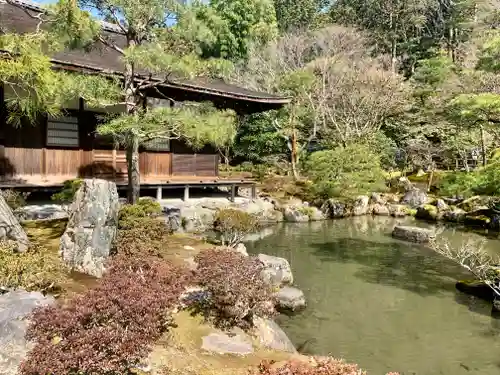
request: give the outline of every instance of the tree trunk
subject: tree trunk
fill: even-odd
[[[291,142],[291,165],[292,175],[294,179],[294,180],[298,180],[300,176],[297,168],[298,160],[298,154],[297,139],[296,130],[294,129],[292,133]]]
[[[128,173],[128,203],[133,204],[140,198],[140,180],[139,157],[139,136],[131,132],[127,135],[126,152],[126,156]],[[125,89],[125,97],[127,112],[129,115],[133,115],[136,111],[141,101],[135,96],[134,71],[134,66],[127,62],[125,65],[124,77]],[[135,41],[132,36],[127,36],[127,47],[134,47]]]
[[[486,158],[486,154],[485,137],[483,125],[480,125],[481,144],[482,159],[482,163],[483,167],[486,166],[486,162],[487,162]]]
[[[140,180],[139,147],[139,139],[135,134],[131,134],[127,144],[126,155],[128,170],[128,202],[134,205],[140,196]]]
[[[393,74],[397,73],[396,72],[397,58],[397,43],[395,39],[392,40],[391,53],[391,69]]]

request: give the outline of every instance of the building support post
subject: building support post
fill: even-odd
[[[186,185],[184,188],[184,196],[183,200],[186,201],[190,200],[189,199],[189,185]]]
[[[230,201],[234,203],[235,202],[236,192],[236,187],[235,185],[231,185]]]
[[[163,199],[162,196],[162,189],[163,191],[162,187],[159,187],[157,188],[156,199],[159,201]]]
[[[252,201],[255,201],[257,197],[256,189],[256,185],[255,184],[251,186],[251,197]]]

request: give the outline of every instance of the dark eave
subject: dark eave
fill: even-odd
[[[276,109],[290,102],[291,98],[250,90],[218,80],[212,80],[200,78],[192,80],[172,79],[166,82],[158,78],[153,78],[152,81],[161,82],[162,91],[167,90],[185,93],[186,100],[192,100],[197,93],[205,100],[218,101],[238,101],[237,106],[256,104],[260,109],[258,110]],[[88,52],[78,51],[67,51],[54,55],[52,61],[55,68],[71,71],[92,74],[100,74],[118,76],[123,76],[121,57],[117,52],[97,42],[95,48]],[[25,10],[33,12],[45,12],[44,8],[38,4],[24,0],[12,0],[16,5],[7,4],[0,0],[0,25],[10,32],[27,33],[36,31],[37,20],[29,16]],[[123,36],[119,26],[103,22],[103,28],[108,37],[112,38],[119,46],[123,41]],[[144,74],[143,79],[150,75]]]

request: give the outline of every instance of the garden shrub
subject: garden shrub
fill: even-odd
[[[75,297],[63,306],[49,306],[35,310],[26,337],[36,343],[19,369],[22,375],[113,374],[124,374],[148,355],[152,346],[170,326],[171,320],[169,313],[178,300],[180,295],[189,282],[190,273],[186,270],[154,257],[131,258],[119,255],[110,261],[108,270],[97,287]]]
[[[451,196],[460,196],[466,198],[470,197],[474,194],[474,190],[478,185],[478,177],[476,173],[472,172],[457,172],[448,174],[441,180],[438,187],[440,195]]]
[[[355,364],[350,364],[338,359],[330,357],[310,357],[308,363],[304,360],[290,360],[278,367],[273,361],[265,361],[260,364],[257,369],[250,371],[250,375],[367,375],[366,371],[362,370]],[[400,375],[397,373],[391,372],[385,375]]]
[[[51,199],[57,202],[65,204],[69,204],[73,202],[76,193],[80,187],[82,183],[83,179],[73,179],[64,181],[62,190],[59,192],[52,195]]]
[[[351,145],[344,147],[339,147],[333,150],[318,151],[311,154],[306,163],[306,167],[308,172],[308,176],[312,181],[310,189],[312,194],[317,197],[322,199],[326,199],[334,197],[353,198],[361,194],[365,194],[375,191],[383,191],[386,189],[384,172],[381,167],[379,157],[371,151],[367,146],[361,145]]]
[[[441,181],[439,185],[439,190],[442,195],[459,196],[466,198],[476,195],[483,195],[500,196],[500,162],[496,161],[488,165],[471,172],[459,172],[447,174]]]
[[[16,210],[17,208],[24,207],[26,204],[26,200],[29,194],[30,193],[21,193],[11,189],[3,189],[5,190],[0,190],[0,193],[3,197],[7,204],[12,210]]]
[[[21,288],[29,291],[58,292],[62,290],[62,285],[67,275],[63,266],[57,257],[41,246],[33,243],[26,252],[20,253],[14,251],[14,244],[6,242],[0,242],[0,286],[9,289],[14,289]]]
[[[140,198],[136,204],[126,204],[121,207],[119,214],[119,220],[118,227],[121,229],[128,229],[133,228],[139,226],[141,222],[146,218],[152,218],[157,217],[161,214],[162,210],[161,205],[157,202],[150,198]]]
[[[266,284],[261,275],[264,266],[257,258],[245,256],[230,249],[211,249],[200,252],[195,258],[197,266],[195,281],[207,291],[210,297],[192,307],[196,312],[200,312],[208,319],[213,321],[216,326],[224,329],[236,326],[245,329],[253,326],[253,316],[272,317],[275,313],[275,304],[270,285]]]
[[[127,220],[126,225],[122,225],[118,232],[114,247],[116,252],[130,256],[136,256],[149,255],[161,257],[161,249],[164,248],[168,241],[168,237],[171,233],[171,231],[165,222],[153,217],[142,217],[139,221]]]
[[[214,230],[219,233],[223,245],[226,246],[233,247],[242,241],[245,236],[257,230],[259,225],[257,218],[255,216],[240,210],[232,209],[221,209],[216,214],[214,220]]]

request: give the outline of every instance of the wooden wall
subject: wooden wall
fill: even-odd
[[[106,178],[119,182],[127,180],[127,164],[124,149],[114,149],[112,143],[106,144],[98,141],[95,136],[97,121],[96,114],[90,111],[72,110],[67,112],[78,116],[79,140],[79,147],[47,147],[47,118],[42,116],[34,123],[24,123],[17,129],[6,123],[4,101],[4,92],[0,85],[0,181],[21,184],[49,185],[61,183],[68,179],[80,177],[93,177]],[[218,177],[219,156],[213,148],[207,147],[195,152],[182,142],[171,141],[170,152],[157,152],[140,149],[140,166],[141,180],[145,183],[159,183],[173,177]],[[80,103],[80,108],[85,107]]]

